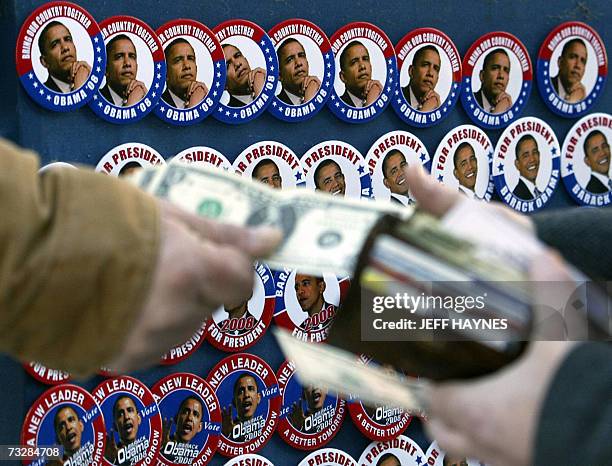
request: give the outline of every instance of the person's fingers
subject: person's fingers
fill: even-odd
[[[245,228],[221,223],[201,217],[193,215],[167,202],[161,202],[162,216],[177,220],[183,223],[200,237],[208,239],[216,243],[231,245],[253,257],[264,257],[272,252],[279,244],[282,238],[282,234],[278,229],[269,227]]]
[[[430,438],[435,440],[444,451],[448,454],[456,456],[471,456],[467,453],[470,451],[471,443],[467,437],[446,424],[441,419],[433,418],[423,424],[427,433]]]
[[[430,176],[426,174],[423,168],[418,164],[411,164],[405,171],[411,193],[416,200],[420,208],[429,213],[436,216],[441,216],[447,212],[454,204],[460,200],[460,195],[457,191],[439,183]]]
[[[205,241],[202,245],[200,252],[201,281],[194,284],[198,286],[200,298],[204,303],[211,303],[215,308],[225,302],[233,302],[245,300],[250,296],[253,288],[253,265],[250,257],[245,255],[233,246],[221,245]]]

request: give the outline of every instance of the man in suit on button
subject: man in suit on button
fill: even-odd
[[[477,198],[475,191],[475,187],[477,179],[478,169],[478,162],[473,148],[469,142],[462,142],[457,148],[454,153],[453,159],[454,167],[453,174],[460,184],[458,188],[461,193],[472,199]]]
[[[410,205],[415,202],[410,198],[408,181],[405,175],[405,170],[408,165],[404,155],[399,149],[391,149],[384,157],[382,165],[383,183],[390,191],[390,202],[405,206]]]
[[[261,68],[252,69],[247,59],[237,47],[231,44],[223,44],[223,49],[227,68],[226,85],[225,87],[230,96],[227,106],[232,107],[243,107],[250,104],[259,96],[263,89],[266,77],[266,72]]]
[[[509,80],[511,64],[508,53],[503,48],[497,48],[487,54],[484,60],[482,69],[479,73],[479,78],[481,82],[481,88],[474,95],[479,106],[489,113],[497,114],[506,112],[513,104],[512,98],[506,91]]]
[[[167,68],[166,89],[161,97],[168,105],[180,109],[192,108],[197,105],[205,98],[208,93],[208,89],[206,84],[197,81],[197,65],[195,51],[189,42],[183,38],[177,38],[166,47],[164,51]]]
[[[103,97],[110,103],[119,107],[128,107],[136,104],[145,97],[148,91],[144,83],[137,79],[138,67],[137,52],[133,42],[126,34],[118,34],[109,41],[106,45],[107,61],[105,73],[106,84],[99,90]]]
[[[344,84],[346,89],[341,98],[343,102],[350,106],[360,108],[368,106],[375,102],[381,94],[383,88],[380,82],[372,79],[372,67],[368,50],[361,42],[356,40],[349,43],[341,53],[339,58],[340,66],[339,77]]]
[[[48,89],[58,93],[69,93],[81,87],[87,80],[91,71],[90,65],[84,61],[78,61],[77,52],[72,35],[68,28],[59,21],[53,20],[45,26],[38,39],[38,45],[40,52],[40,62],[48,71],[48,78],[44,84]]]
[[[282,90],[277,96],[281,101],[288,105],[300,105],[309,101],[315,96],[319,89],[321,84],[319,79],[315,76],[309,75],[309,64],[305,50],[299,41],[290,37],[281,43],[277,51],[279,66],[279,80],[282,85]]]
[[[439,95],[435,90],[438,81],[441,63],[439,52],[434,45],[425,45],[416,51],[408,71],[410,78],[408,85],[401,89],[406,100],[411,107],[419,111],[428,112],[437,109],[441,104]]]
[[[612,189],[612,182],[609,175],[610,161],[610,147],[606,138],[602,131],[596,129],[590,132],[585,139],[583,146],[585,156],[584,159],[585,163],[591,170],[591,176],[587,185],[586,190],[595,194],[600,194],[608,192]]]
[[[513,195],[524,200],[532,200],[539,196],[541,193],[536,186],[535,183],[539,169],[540,157],[539,149],[535,138],[530,134],[526,134],[520,138],[515,147],[515,166],[519,172],[519,181],[513,190]]]
[[[334,196],[345,196],[346,192],[346,185],[345,176],[339,164],[332,159],[325,159],[316,168],[313,176],[316,190],[329,193]]]
[[[582,39],[575,38],[568,41],[563,47],[562,52],[558,60],[559,71],[557,76],[551,77],[551,82],[555,91],[563,101],[572,103],[582,101],[586,96],[586,90],[581,81],[584,75],[588,56],[586,46]]]

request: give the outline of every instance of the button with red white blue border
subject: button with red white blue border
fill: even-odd
[[[432,162],[431,173],[436,180],[452,188],[456,189],[462,194],[471,199],[490,201],[495,189],[491,173],[491,167],[493,159],[493,146],[488,136],[482,129],[472,125],[462,125],[452,129],[443,137],[438,146]]]
[[[21,27],[17,40],[16,55],[16,67],[20,82],[31,98],[38,104],[47,109],[57,111],[68,111],[84,106],[97,91],[104,75],[106,56],[100,28],[88,11],[76,4],[61,1],[47,3],[30,14]]]
[[[328,108],[340,119],[349,123],[364,123],[372,120],[382,114],[392,98],[397,85],[397,71],[395,51],[391,42],[385,33],[375,25],[364,22],[354,22],[346,25],[335,32],[330,39],[332,48],[335,58],[336,70],[332,92],[328,102]]]
[[[341,450],[334,448],[324,448],[315,451],[307,455],[297,466],[311,466],[315,465],[336,466],[358,466],[358,464],[351,455]]]
[[[596,113],[588,115],[577,121],[567,134],[562,147],[561,166],[561,175],[567,191],[578,204],[589,206],[608,206],[611,202],[612,192],[612,181],[610,167],[610,142],[612,142],[612,115],[604,113]]]
[[[346,401],[334,394],[328,392],[326,388],[314,385],[301,386],[296,374],[294,361],[285,361],[277,371],[277,377],[282,398],[282,405],[278,430],[279,436],[292,447],[303,450],[315,450],[329,443],[339,431],[346,413]]]
[[[47,385],[57,385],[65,383],[70,380],[71,376],[68,372],[50,368],[38,362],[30,362],[28,363],[23,363],[22,365],[25,371],[36,380]]]
[[[604,43],[596,31],[586,23],[572,21],[563,23],[551,31],[542,44],[539,51],[536,71],[538,85],[542,98],[551,111],[563,117],[571,118],[580,117],[590,110],[603,92],[608,70],[607,55]]]
[[[242,351],[252,346],[262,338],[269,326],[274,312],[275,302],[275,287],[272,272],[264,263],[255,263],[254,268],[254,287],[249,298],[239,302],[228,302],[214,312],[207,324],[207,338],[211,345],[223,351],[232,352]]]
[[[120,177],[128,175],[134,170],[141,168],[164,165],[166,164],[164,158],[154,149],[148,145],[137,142],[128,142],[120,145],[109,150],[99,161],[96,166],[95,170],[109,175]]]
[[[295,337],[303,341],[312,342],[321,342],[327,339],[331,326],[340,306],[347,294],[350,284],[349,278],[326,273],[321,276],[304,274],[292,269],[275,271],[276,305],[274,317],[275,324],[290,331]]]
[[[413,417],[402,409],[383,405],[369,406],[364,404],[358,399],[350,397],[348,404],[348,409],[353,422],[361,433],[366,437],[372,440],[379,441],[392,440],[405,431],[408,427]],[[374,364],[371,358],[364,355],[359,355],[359,362],[364,365]]]
[[[344,196],[352,198],[372,198],[372,181],[363,156],[356,148],[346,142],[335,140],[329,140],[317,144],[309,149],[302,155],[301,162],[306,178],[306,187],[312,190],[330,194],[334,196]]]
[[[154,113],[165,122],[180,126],[187,126],[200,122],[214,111],[221,98],[225,84],[226,67],[221,45],[212,31],[200,22],[189,19],[176,19],[163,24],[156,31],[162,45],[166,61],[166,78],[165,87]]]
[[[53,448],[39,448],[40,457],[24,460],[23,464],[40,465],[50,464],[83,465],[101,465],[105,447],[105,422],[99,406],[93,396],[86,390],[78,386],[70,384],[63,384],[48,389],[36,400],[26,415],[22,429],[20,442],[22,446],[38,447],[53,447]],[[58,449],[60,454],[56,455]],[[52,452],[48,450],[57,450]]]
[[[161,364],[166,365],[171,365],[182,361],[188,358],[195,353],[205,340],[206,336],[206,325],[204,322],[187,341],[170,349],[166,354],[162,356]]]
[[[410,189],[403,170],[408,166],[417,164],[423,166],[427,170],[431,160],[427,149],[420,139],[411,133],[399,130],[387,133],[378,138],[371,146],[366,156],[366,164],[372,180],[374,199],[389,201],[400,206],[414,205],[414,201],[410,193]]]
[[[463,58],[463,82],[461,98],[464,109],[472,121],[477,125],[486,129],[499,129],[505,127],[518,118],[526,105],[531,91],[533,70],[530,58],[527,50],[520,40],[507,32],[497,31],[483,35],[473,43]]]
[[[493,164],[493,178],[498,194],[507,205],[522,213],[530,213],[539,210],[549,202],[560,178],[560,147],[556,136],[552,128],[544,121],[534,117],[525,117],[516,121],[506,128],[498,140],[494,153]]]
[[[304,172],[299,159],[292,149],[281,143],[274,141],[262,141],[253,144],[242,151],[235,159],[232,167],[234,172],[261,182],[273,188],[279,189],[284,188],[291,188],[304,186],[305,182]]]
[[[383,464],[407,466],[420,466],[424,465],[443,466],[444,454],[435,441],[431,443],[426,451],[421,448],[416,441],[405,435],[399,435],[398,437],[385,441],[377,441],[373,442],[366,447],[359,458],[358,464],[361,466],[377,466]]]
[[[107,59],[104,81],[89,103],[90,108],[100,117],[109,122],[119,124],[133,123],[141,119],[154,109],[163,91],[166,75],[166,65],[161,43],[154,30],[138,18],[120,15],[107,18],[100,23]]]
[[[104,380],[91,392],[99,405],[103,415],[106,428],[106,447],[101,465],[138,466],[151,464],[158,454],[162,441],[162,421],[158,405],[148,387],[140,381],[127,375]]]
[[[198,166],[210,166],[222,169],[227,171],[231,168],[231,164],[227,158],[222,153],[215,149],[207,146],[195,146],[183,150],[177,154],[171,160],[189,164],[192,163]]]
[[[437,124],[447,116],[455,105],[461,92],[462,82],[461,58],[456,47],[450,38],[441,31],[434,28],[419,28],[408,33],[399,41],[395,47],[399,77],[399,84],[394,93],[392,105],[398,116],[406,123],[415,127],[427,127]]]
[[[162,445],[157,460],[159,466],[191,465],[190,464],[204,465],[209,463],[217,448],[221,427],[221,412],[217,398],[213,390],[204,379],[190,373],[175,373],[167,376],[155,383],[151,390],[160,410],[163,422],[162,437]]]
[[[274,372],[268,364],[258,356],[246,353],[238,353],[229,356],[220,361],[208,374],[207,381],[215,391],[221,407],[222,419],[221,435],[218,450],[221,455],[232,457],[249,453],[256,453],[270,440],[277,426],[281,401],[276,377]]]
[[[334,80],[335,64],[330,42],[324,32],[316,25],[304,19],[289,19],[276,25],[268,32],[276,50],[279,66],[279,80],[273,101],[268,110],[273,115],[282,120],[290,122],[300,122],[310,119],[324,107],[329,97]]]
[[[219,104],[213,115],[220,121],[231,124],[239,124],[248,122],[262,115],[273,100],[278,80],[278,62],[275,50],[271,40],[264,30],[255,23],[241,19],[233,19],[222,23],[212,29],[222,46],[226,67],[226,75],[225,88]]]

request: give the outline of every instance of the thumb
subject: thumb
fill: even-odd
[[[421,165],[417,164],[412,164],[404,170],[407,178],[411,193],[422,210],[439,217],[445,214],[460,198],[460,194],[452,189],[437,182],[432,177],[427,175]]]

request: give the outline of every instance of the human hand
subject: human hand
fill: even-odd
[[[315,96],[319,89],[321,84],[320,80],[315,76],[305,76],[302,86],[302,93],[304,97],[304,102],[308,102]]]
[[[71,74],[72,90],[78,89],[85,83],[89,76],[91,72],[91,67],[87,62],[83,61],[77,61],[72,64],[71,70]]]
[[[126,88],[124,98],[126,102],[125,106],[131,106],[137,103],[144,98],[147,93],[147,89],[143,82],[136,80],[132,80]]]
[[[191,108],[197,105],[205,98],[208,93],[208,89],[205,83],[193,81],[190,85],[186,95],[186,108]]]
[[[581,82],[577,83],[569,90],[565,100],[573,103],[578,102],[585,99],[586,95],[586,88]]]
[[[265,83],[266,73],[264,69],[260,68],[256,68],[251,70],[249,74],[249,83],[253,99],[257,98],[263,89]]]
[[[110,463],[115,464],[117,460],[118,450],[117,445],[115,441],[114,431],[112,427],[107,433],[106,439],[105,446],[104,456]]]
[[[502,92],[497,98],[492,111],[493,114],[503,113],[512,107],[513,104],[511,96],[507,92]]]
[[[438,108],[441,103],[439,94],[432,88],[424,95],[420,102],[419,110],[423,112],[427,112],[432,111]]]
[[[382,84],[377,80],[369,80],[366,85],[364,92],[365,105],[363,106],[368,106],[375,102],[378,98],[382,92],[383,88]]]
[[[222,407],[221,411],[222,415],[222,433],[225,437],[230,438],[234,425],[232,414],[232,406],[231,404],[226,407]]]
[[[135,319],[117,356],[108,366],[118,372],[125,372],[158,362],[160,357],[173,347],[186,341],[223,302],[235,302],[249,297],[252,291],[253,282],[252,263],[255,258],[265,256],[274,250],[282,238],[279,231],[268,228],[244,228],[220,223],[192,215],[165,201],[160,201],[161,232],[158,261],[153,275],[148,297],[141,312]]]
[[[303,399],[301,398],[292,404],[289,419],[292,425],[298,430],[303,431],[304,428],[305,414],[302,407]]]

